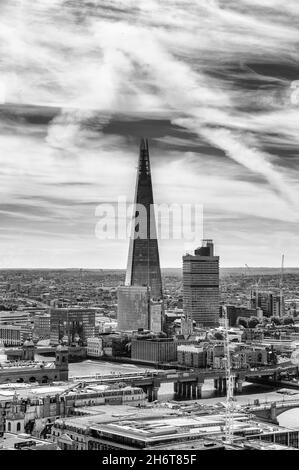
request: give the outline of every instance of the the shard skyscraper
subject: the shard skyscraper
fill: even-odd
[[[130,242],[128,261],[126,276],[126,285],[149,286],[151,298],[157,300],[162,298],[162,285],[158,245],[155,219],[154,208],[149,152],[148,143],[147,139],[141,139],[136,186],[135,201],[135,217],[133,221],[132,234]]]
[[[134,214],[132,222],[132,231],[130,243],[125,285],[118,288],[118,330],[136,330],[140,328],[158,332],[162,330],[163,314],[163,308],[162,285],[154,207],[148,143],[147,139],[141,139],[134,206]]]

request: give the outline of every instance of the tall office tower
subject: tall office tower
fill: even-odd
[[[132,233],[130,241],[125,286],[118,289],[118,328],[121,330],[130,330],[140,328],[149,329],[153,331],[161,331],[163,308],[162,285],[155,217],[148,144],[147,140],[141,139],[137,176],[135,199],[135,212],[132,227]]]
[[[130,243],[126,279],[126,285],[133,285],[146,286],[150,287],[151,298],[157,300],[162,298],[162,284],[155,218],[150,164],[148,144],[147,140],[141,139],[137,177],[135,199],[135,205],[136,209],[132,229],[132,233]]]
[[[183,305],[185,318],[195,320],[197,326],[211,327],[219,324],[219,257],[214,255],[214,246],[212,240],[203,240],[201,247],[195,250],[194,255],[188,254],[183,257]]]

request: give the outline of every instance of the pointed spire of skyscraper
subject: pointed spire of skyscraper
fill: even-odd
[[[148,140],[146,139],[142,138],[140,143],[139,164],[138,163],[139,176],[143,177],[150,176],[150,163],[149,159]]]
[[[136,187],[135,200],[136,209],[133,224],[132,236],[130,241],[128,263],[126,277],[126,285],[134,285],[145,286],[150,287],[151,297],[157,299],[162,299],[162,285],[159,256],[154,209],[150,164],[148,141],[147,139],[142,138],[140,144],[140,149]]]

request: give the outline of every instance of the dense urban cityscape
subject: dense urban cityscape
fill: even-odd
[[[26,466],[26,454],[14,451],[55,451],[47,455],[50,466],[74,463],[75,467],[117,465],[137,470],[138,465],[212,465],[214,457],[243,465],[246,459],[233,451],[299,451],[299,155],[299,60],[299,0],[187,0],[41,0],[0,0],[0,455]],[[42,454],[35,454],[38,466],[42,465]],[[35,463],[31,452],[27,464]],[[250,455],[260,461],[260,453]]]
[[[284,268],[284,255],[279,269],[245,268],[221,269],[219,256],[215,255],[213,239],[206,239],[191,253],[182,254],[182,269],[161,269],[154,216],[149,218],[153,195],[148,140],[141,139],[137,177],[135,203],[146,207],[142,219],[139,208],[133,216],[127,270],[47,269],[1,270],[0,275],[0,339],[1,343],[0,396],[0,449],[97,450],[156,450],[161,449],[232,450],[299,449],[299,429],[279,425],[278,415],[299,405],[299,351],[299,307],[298,270]],[[262,399],[266,389],[273,392],[268,402]],[[205,398],[208,384],[212,399]],[[146,222],[145,235],[141,237],[141,227]],[[250,402],[250,392],[255,398]]]

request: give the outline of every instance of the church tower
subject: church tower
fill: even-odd
[[[56,349],[55,364],[56,368],[59,373],[59,380],[64,381],[68,381],[68,349],[67,347],[60,344],[59,344]]]

